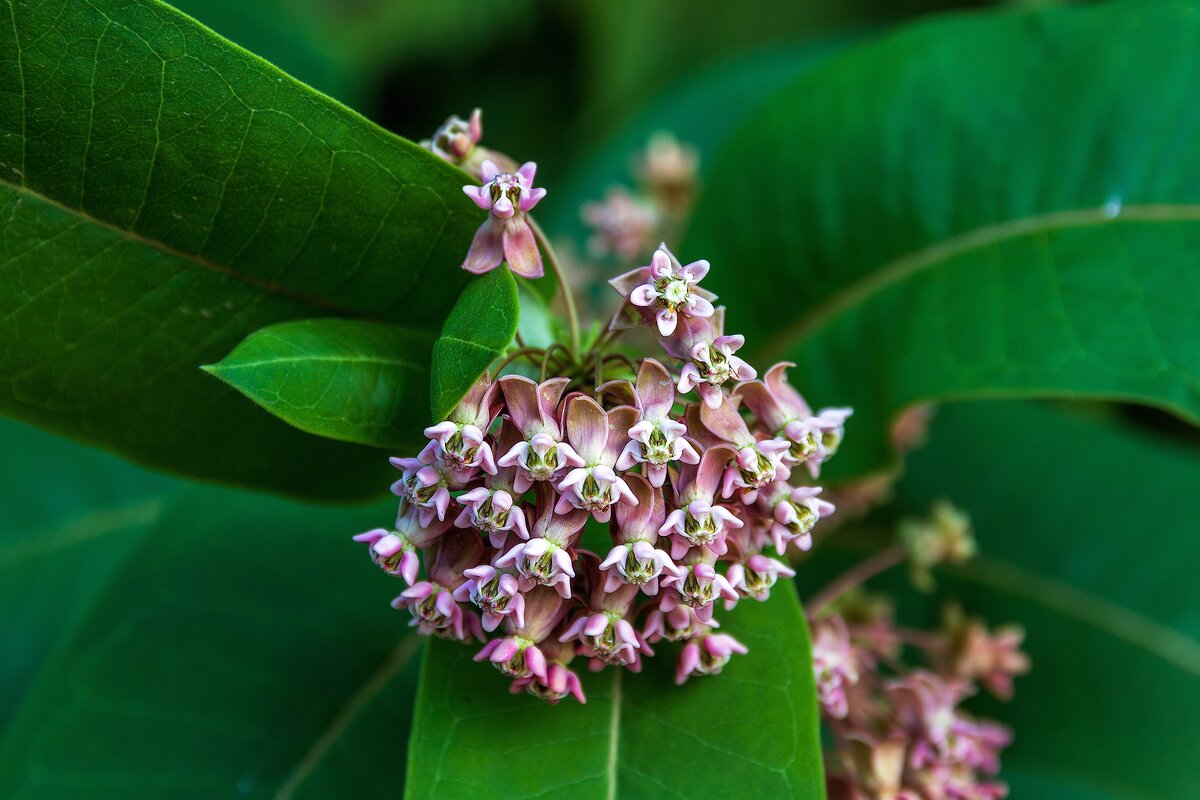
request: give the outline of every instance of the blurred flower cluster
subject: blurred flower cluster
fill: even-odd
[[[900,543],[861,563],[812,599],[813,667],[823,719],[837,743],[826,752],[829,796],[834,800],[993,800],[1007,795],[1007,787],[996,779],[1000,753],[1012,741],[1011,731],[998,723],[974,717],[961,706],[981,686],[1003,701],[1012,697],[1014,677],[1030,670],[1029,657],[1019,649],[1025,634],[1011,625],[991,631],[982,620],[967,617],[958,606],[948,606],[940,629],[932,632],[905,628],[895,623],[892,603],[884,596],[866,594],[861,582],[906,559],[921,585],[929,587],[929,569],[942,563],[963,563],[975,550],[968,517],[945,501],[936,504],[930,518],[905,520],[900,527]],[[912,666],[903,659],[912,650],[921,654],[925,666]]]

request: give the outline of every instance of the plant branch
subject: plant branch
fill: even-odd
[[[827,606],[847,592],[859,586],[871,578],[903,562],[905,558],[905,550],[899,545],[894,545],[879,552],[848,570],[817,592],[806,605],[806,612],[809,619],[814,619]]]
[[[558,281],[559,289],[565,305],[571,337],[571,351],[572,357],[577,358],[580,352],[580,332],[578,316],[573,296],[569,285],[557,255],[542,229],[531,216],[529,222],[545,259],[549,264]]]

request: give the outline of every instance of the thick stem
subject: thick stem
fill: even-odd
[[[806,612],[809,619],[814,619],[824,608],[850,590],[859,586],[869,579],[904,561],[906,552],[900,545],[894,545],[879,552],[850,569],[832,581],[814,595],[806,604]]]
[[[560,262],[546,235],[534,219],[530,217],[529,222],[545,259],[549,264],[556,277],[566,310],[571,338],[571,351],[572,357],[578,359],[580,352],[580,332],[578,316],[573,296]]]

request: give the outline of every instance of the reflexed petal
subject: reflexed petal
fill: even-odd
[[[542,258],[531,227],[523,217],[512,221],[505,226],[502,237],[504,255],[508,262],[510,269],[516,274],[533,279],[542,277],[544,273]]]
[[[462,265],[463,270],[476,274],[480,274],[488,272],[498,266],[504,259],[504,244],[501,228],[490,215],[477,230],[467,255]]]
[[[566,423],[567,437],[577,453],[584,459],[585,463],[597,463],[603,454],[608,437],[608,414],[593,400],[583,394],[571,398],[567,408]]]

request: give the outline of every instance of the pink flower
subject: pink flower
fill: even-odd
[[[629,290],[626,296],[630,303],[653,314],[661,337],[670,337],[675,333],[680,317],[703,318],[711,317],[714,312],[711,293],[698,291],[698,283],[709,271],[709,262],[702,260],[683,266],[664,243],[654,253],[649,266],[640,268],[617,278],[612,283],[620,289],[625,287],[636,277],[640,282]]]
[[[547,680],[547,665],[544,655],[534,642],[521,636],[511,636],[489,640],[479,653],[474,656],[475,661],[489,660],[502,673],[517,678],[535,677],[543,681]]]
[[[735,653],[744,654],[748,652],[747,648],[732,637],[724,634],[704,634],[687,642],[682,649],[677,663],[675,679],[677,685],[683,685],[691,674],[705,676],[719,674]]]
[[[518,544],[494,561],[496,567],[511,567],[516,570],[521,591],[526,592],[536,586],[552,586],[564,598],[571,598],[570,580],[576,576],[569,550],[581,532],[587,519],[587,512],[575,509],[557,516],[552,507],[553,497],[551,491],[541,491],[538,499],[539,515],[528,540]]]
[[[462,268],[477,275],[490,271],[506,260],[513,273],[530,278],[540,278],[544,273],[541,255],[537,247],[535,236],[526,215],[546,194],[546,189],[532,187],[537,165],[528,161],[515,172],[502,172],[494,162],[486,159],[482,165],[483,186],[464,186],[463,190],[480,208],[491,212],[477,231]]]
[[[699,462],[699,455],[695,448],[684,436],[688,430],[683,423],[672,420],[668,417],[674,402],[674,387],[670,373],[657,361],[648,358],[643,360],[638,372],[634,399],[640,413],[638,421],[627,430],[630,440],[625,446],[616,464],[619,470],[628,470],[638,463],[646,464],[646,474],[653,486],[660,487],[665,483],[668,465],[673,462],[695,464]]]
[[[421,141],[421,146],[449,162],[457,164],[465,159],[482,137],[482,110],[476,107],[467,121],[456,115],[449,117],[443,125],[437,129],[431,139]]]
[[[554,639],[548,639],[539,644],[539,648],[548,662],[544,681],[532,676],[515,679],[509,688],[512,693],[526,692],[555,705],[569,695],[574,696],[582,705],[586,701],[579,678],[568,666],[573,659],[575,654],[574,645],[567,643],[561,643]]]
[[[812,660],[819,701],[826,714],[836,719],[846,719],[849,709],[847,689],[857,683],[860,678],[857,661],[845,623],[840,616],[832,616],[814,623],[813,631]]]
[[[580,614],[559,638],[562,642],[577,641],[582,645],[581,653],[602,663],[621,666],[638,664],[638,650],[643,645],[639,636],[624,614],[613,611]]]
[[[795,571],[783,563],[760,554],[755,554],[748,557],[744,563],[734,563],[729,567],[726,577],[732,587],[743,597],[753,597],[761,602],[768,599],[770,590],[781,576],[785,578],[794,577]]]
[[[684,605],[677,605],[668,612],[661,609],[654,609],[648,614],[642,633],[644,641],[653,643],[663,640],[674,642],[683,641],[720,626],[714,619],[702,620],[695,609]]]
[[[790,465],[806,464],[815,478],[818,474],[820,464],[835,454],[843,438],[845,421],[852,413],[852,408],[827,408],[815,415],[805,400],[786,380],[786,370],[795,364],[782,362],[769,369],[764,380],[744,383],[735,387],[734,394],[743,398],[746,405],[765,428],[790,442],[787,458]]]
[[[565,378],[555,378],[539,384],[521,376],[509,375],[498,380],[508,408],[509,419],[523,437],[496,461],[498,465],[516,467],[514,487],[517,494],[524,494],[534,482],[555,480],[561,471],[569,467],[583,467],[584,462],[571,445],[562,441],[562,432],[557,413],[558,403],[569,381]]]
[[[715,496],[720,478],[732,454],[730,448],[718,446],[707,449],[698,465],[681,466],[675,491],[679,507],[669,513],[659,531],[659,535],[672,537],[672,558],[680,558],[691,547],[709,547],[717,556],[726,553],[725,535],[727,528],[741,528],[744,522],[723,506],[715,504]]]
[[[401,577],[411,587],[416,579],[419,567],[419,560],[416,547],[401,533],[378,528],[352,537],[354,541],[369,544],[372,558],[386,573]]]
[[[638,501],[624,480],[614,471],[622,446],[627,441],[629,429],[636,417],[636,410],[628,406],[620,406],[607,413],[591,398],[584,395],[575,395],[569,399],[566,414],[567,437],[574,451],[583,463],[570,470],[557,487],[561,495],[555,508],[556,513],[564,513],[572,507],[587,510],[600,522],[608,522],[611,515],[611,507],[618,502],[636,505]]]
[[[819,499],[822,487],[793,487],[783,482],[772,485],[765,495],[765,505],[772,518],[769,534],[778,554],[783,556],[788,545],[794,542],[801,550],[808,551],[812,546],[812,529],[819,520],[832,514],[835,509],[832,503]]]
[[[603,201],[584,204],[580,217],[593,230],[588,242],[588,248],[594,255],[601,256],[612,254],[625,261],[635,258],[652,244],[654,233],[660,222],[660,216],[654,204],[635,197],[622,187],[617,186],[609,189]]]
[[[389,462],[402,472],[402,477],[392,484],[391,491],[404,501],[419,509],[418,515],[421,527],[428,527],[436,516],[437,521],[444,521],[451,498],[447,475],[435,465],[422,464],[418,459],[392,457]]]
[[[740,335],[722,335],[723,315],[717,312],[711,320],[688,318],[677,336],[663,343],[665,348],[674,356],[686,362],[681,372],[677,387],[679,393],[686,393],[696,387],[707,407],[716,408],[725,401],[721,387],[730,380],[745,381],[753,379],[757,373],[750,365],[733,354],[744,345],[744,337]]]
[[[450,588],[428,581],[421,581],[408,588],[391,603],[393,607],[399,609],[407,608],[413,616],[410,626],[417,627],[421,633],[465,641],[473,637],[480,639],[484,638],[478,621],[473,614],[465,614],[453,597],[453,592]]]
[[[993,635],[979,620],[964,620],[961,625],[954,633],[954,648],[946,665],[953,675],[968,680],[976,680],[1001,700],[1009,700],[1013,694],[1013,677],[1029,672],[1030,667],[1030,657],[1019,649],[1024,637],[1024,632],[1019,626],[1001,626]]]
[[[664,587],[669,587],[670,591],[664,593],[660,601],[660,610],[668,613],[682,605],[695,609],[698,619],[707,622],[711,620],[713,611],[713,604],[719,597],[732,602],[737,602],[738,595],[726,578],[718,573],[711,564],[701,562],[684,567],[682,576],[670,576],[662,580]]]
[[[454,521],[455,526],[462,528],[472,527],[489,536],[490,544],[498,549],[504,546],[509,531],[524,541],[529,538],[523,509],[515,505],[515,499],[509,491],[481,486],[464,493],[455,500],[463,509]]]
[[[731,498],[735,490],[739,491],[744,502],[748,504],[753,503],[759,490],[774,481],[786,481],[790,475],[790,468],[783,463],[790,444],[782,439],[756,438],[737,409],[737,399],[714,407],[705,404],[688,408],[688,421],[697,434],[708,433],[709,443],[728,443],[735,451],[735,458],[727,467],[723,476],[722,497]]]
[[[425,429],[424,434],[431,440],[418,456],[420,463],[428,465],[440,463],[455,483],[464,483],[473,478],[478,468],[493,476],[497,470],[491,447],[485,437],[500,410],[501,400],[497,385],[487,380],[486,376],[476,382],[468,393],[445,421]]]
[[[482,627],[487,632],[493,632],[505,618],[512,618],[518,626],[524,626],[524,597],[520,592],[517,578],[511,573],[503,572],[491,566],[483,565],[465,570],[463,574],[468,579],[454,591],[453,596],[459,602],[471,602],[483,612]]]
[[[676,574],[680,572],[667,553],[654,547],[659,537],[658,531],[665,519],[665,504],[661,489],[652,486],[641,476],[632,475],[627,477],[630,489],[638,501],[636,505],[621,504],[616,507],[616,523],[613,535],[615,545],[598,567],[600,574],[605,576],[603,587],[605,592],[615,592],[623,584],[639,586],[644,593],[651,596],[657,595],[659,587],[659,576],[663,574]]]

